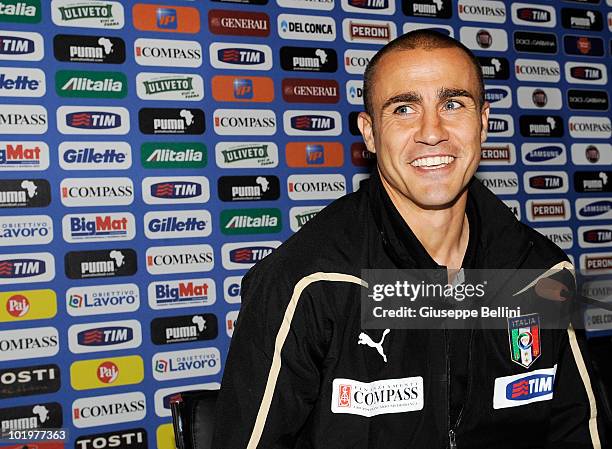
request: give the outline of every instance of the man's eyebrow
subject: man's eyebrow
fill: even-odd
[[[438,91],[438,98],[441,100],[445,100],[454,97],[467,97],[475,101],[474,96],[468,91],[464,89],[452,88],[443,88]]]
[[[389,106],[396,103],[400,103],[404,102],[409,103],[418,103],[422,102],[422,96],[414,91],[409,91],[391,97],[386,100],[382,106],[382,110],[386,109]]]

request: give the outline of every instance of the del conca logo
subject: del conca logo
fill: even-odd
[[[0,22],[32,23],[39,23],[41,20],[41,4],[40,0],[5,0],[0,3]]]
[[[56,77],[56,91],[59,96],[66,97],[99,98],[124,98],[127,94],[127,78],[123,73],[117,72],[96,72],[74,71],[62,70],[57,72]]]

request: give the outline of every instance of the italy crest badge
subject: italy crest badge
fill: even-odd
[[[508,329],[511,358],[512,361],[526,368],[530,367],[537,359],[541,355],[540,326],[539,314],[535,313],[512,318],[508,318]]]

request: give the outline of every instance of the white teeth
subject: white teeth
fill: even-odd
[[[451,156],[436,156],[432,157],[428,157],[420,158],[412,162],[411,165],[415,167],[436,167],[442,165],[446,165],[454,161],[455,158]]]

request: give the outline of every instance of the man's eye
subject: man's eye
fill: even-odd
[[[449,101],[444,104],[444,109],[449,110],[453,110],[458,109],[462,107],[462,104],[457,101],[451,100],[453,101]]]
[[[400,107],[396,108],[394,112],[400,114],[409,114],[413,112],[413,109],[406,105],[402,105],[404,106],[398,106]]]

